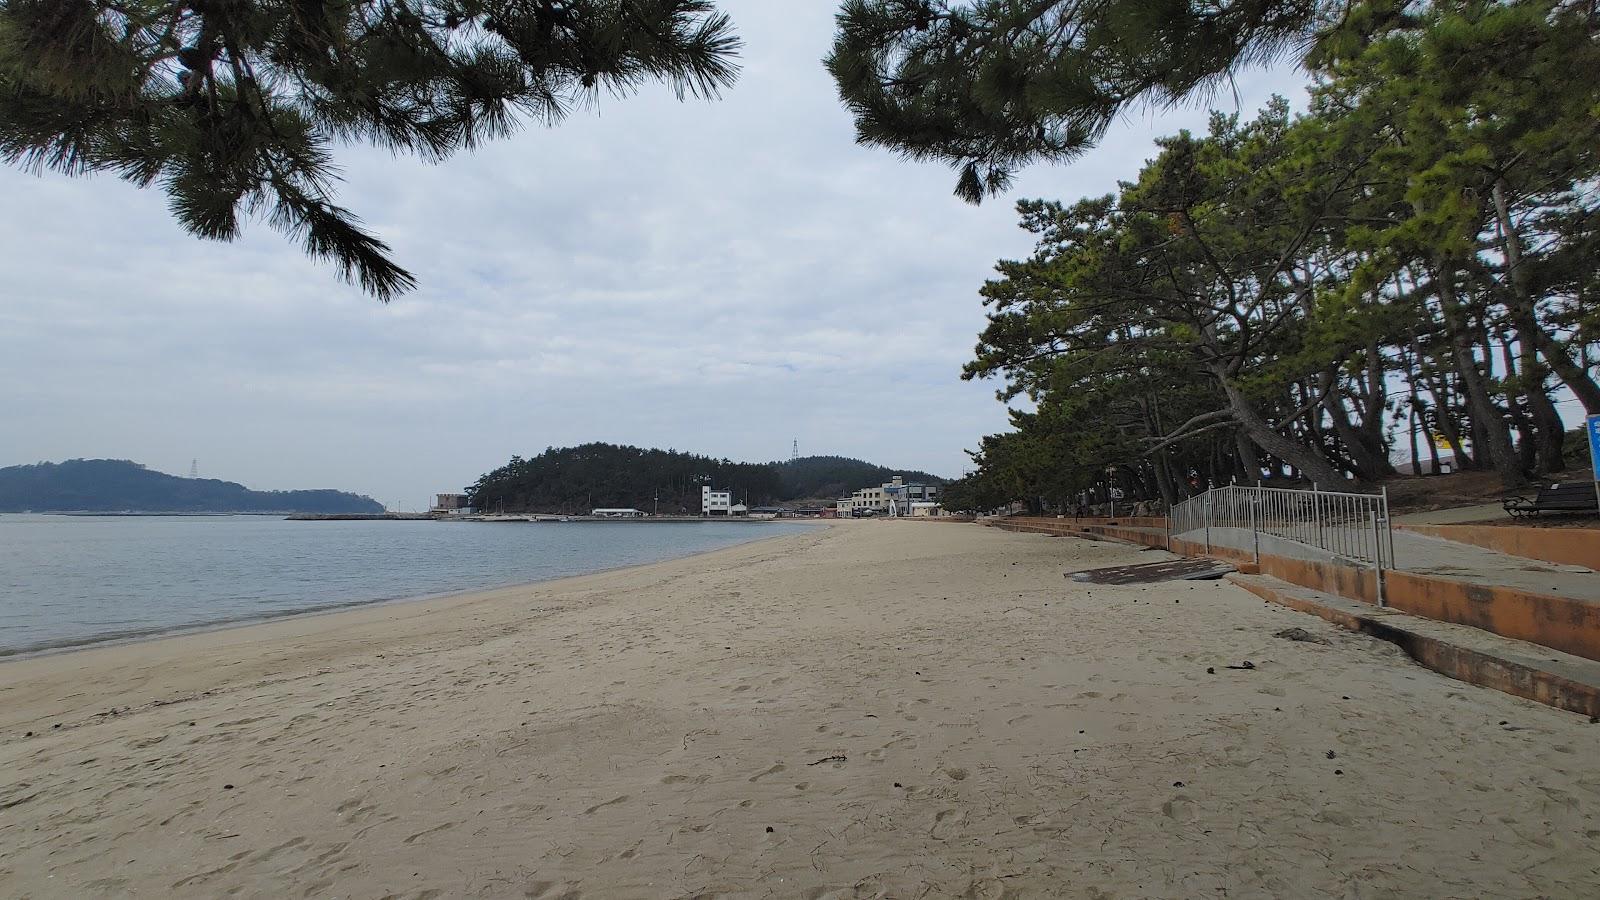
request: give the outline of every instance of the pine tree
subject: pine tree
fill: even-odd
[[[1391,0],[1230,0],[1205,4],[1117,0],[846,0],[839,14],[837,36],[827,64],[854,119],[860,143],[885,147],[912,159],[945,161],[960,170],[956,193],[972,202],[1005,189],[1015,168],[1034,160],[1064,160],[1089,149],[1124,109],[1137,102],[1167,102],[1220,82],[1240,65],[1277,56],[1322,37],[1340,36],[1351,23],[1343,8],[1358,5],[1372,17],[1397,4]]]
[[[334,201],[334,146],[362,142],[435,160],[509,134],[527,120],[555,126],[573,106],[605,92],[623,95],[648,82],[667,82],[682,96],[711,97],[734,80],[739,43],[728,19],[708,0],[0,0],[0,158],[29,170],[81,175],[102,172],[166,192],[173,215],[192,235],[229,241],[240,233],[242,219],[256,214],[382,301],[413,287],[416,279],[390,258],[389,247]]]

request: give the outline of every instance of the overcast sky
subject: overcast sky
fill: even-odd
[[[385,307],[363,295],[259,222],[236,244],[201,242],[184,234],[166,214],[163,195],[107,178],[38,177],[0,167],[0,402],[0,466],[75,457],[129,458],[180,475],[198,458],[200,473],[264,489],[332,487],[369,494],[394,508],[423,508],[433,492],[458,489],[514,455],[594,440],[664,447],[752,461],[786,458],[795,439],[803,455],[838,454],[953,476],[969,468],[964,450],[1007,424],[992,384],[958,380],[984,321],[977,291],[997,259],[1026,255],[1031,246],[1011,208],[1018,198],[1101,195],[1151,155],[1154,136],[1205,125],[1202,106],[1130,116],[1095,152],[1070,165],[1027,169],[1011,194],[974,208],[952,197],[953,172],[855,146],[851,124],[820,61],[831,41],[834,3],[724,0],[745,42],[741,81],[719,101],[679,103],[660,87],[580,111],[555,130],[537,129],[436,166],[359,147],[340,152],[347,180],[339,196],[391,245],[422,286]],[[1212,105],[1252,113],[1275,91],[1303,100],[1302,78],[1283,71],[1248,73]]]

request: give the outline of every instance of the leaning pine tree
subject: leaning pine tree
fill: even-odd
[[[108,171],[140,187],[160,186],[177,221],[196,236],[229,241],[240,232],[242,218],[257,214],[383,301],[414,286],[415,278],[391,259],[388,246],[333,200],[333,147],[361,141],[436,160],[514,131],[524,119],[555,125],[572,106],[603,91],[622,94],[650,81],[667,81],[680,96],[711,97],[734,80],[739,43],[727,18],[708,0],[0,0],[0,158],[30,170],[54,170],[71,175]]]

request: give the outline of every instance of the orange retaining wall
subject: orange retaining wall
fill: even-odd
[[[1371,604],[1377,604],[1376,574],[1373,570],[1273,555],[1262,554],[1257,565],[1253,553],[1215,545],[1208,555],[1202,543],[1174,539],[1172,551],[1187,556],[1210,556],[1227,560],[1237,564],[1254,566],[1259,574],[1267,575],[1300,586]]]
[[[1512,555],[1554,563],[1578,565],[1600,570],[1600,529],[1578,528],[1544,528],[1520,526],[1426,525],[1396,525],[1397,529],[1481,547]]]
[[[1389,605],[1397,610],[1434,619],[1471,626],[1508,637],[1539,644],[1600,661],[1600,603],[1529,592],[1501,586],[1484,585],[1400,571],[1385,572]]]
[[[1552,706],[1590,716],[1600,715],[1600,687],[1516,659],[1487,653],[1434,638],[1393,624],[1393,618],[1375,609],[1371,615],[1301,598],[1259,582],[1230,577],[1235,583],[1268,601],[1317,616],[1349,630],[1364,632],[1397,644],[1422,665],[1455,679],[1495,689]]]
[[[1165,516],[1117,516],[1113,517],[1101,516],[1094,517],[1086,516],[1077,518],[1067,517],[1052,519],[1041,517],[1028,517],[1034,519],[1046,521],[1056,521],[1085,526],[1097,525],[1165,528],[1166,520]]]
[[[1081,517],[1023,516],[1018,515],[994,518],[986,520],[986,524],[1001,525],[1021,525],[1060,529],[1077,529],[1102,526],[1155,528],[1164,530],[1166,525],[1166,517],[1157,516],[1137,517],[1133,516],[1103,517]]]

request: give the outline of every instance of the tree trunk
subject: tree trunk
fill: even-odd
[[[1430,446],[1434,448],[1433,461],[1433,474],[1439,474],[1440,470],[1435,437],[1443,437],[1450,446],[1454,456],[1453,467],[1458,470],[1470,467],[1472,462],[1466,454],[1450,413],[1448,392],[1435,362],[1432,375],[1423,366],[1424,355],[1418,335],[1413,330],[1411,344],[1421,379],[1434,399],[1433,415],[1431,425],[1426,411],[1413,391],[1413,399],[1429,439]]]
[[[1543,369],[1531,352],[1525,350],[1523,375],[1529,409],[1539,436],[1537,469],[1542,472],[1555,472],[1564,468],[1565,429],[1560,414],[1546,392],[1543,381]],[[1535,371],[1538,381],[1529,382],[1529,371]]]
[[[1564,427],[1559,414],[1545,390],[1545,366],[1540,362],[1537,344],[1543,334],[1538,324],[1532,292],[1524,265],[1522,241],[1510,216],[1502,181],[1497,180],[1492,192],[1508,279],[1508,307],[1519,349],[1520,367],[1520,384],[1537,442],[1537,457],[1530,461],[1531,467],[1543,472],[1559,471],[1563,466]],[[1551,347],[1548,354],[1570,363],[1563,348]],[[1594,383],[1581,369],[1573,375],[1581,382]],[[1507,364],[1510,369],[1510,354],[1507,346]]]
[[[1219,381],[1242,428],[1257,446],[1295,467],[1305,477],[1320,485],[1333,489],[1342,484],[1343,478],[1328,462],[1313,450],[1282,435],[1265,419],[1227,374],[1219,362],[1213,365],[1213,374]]]
[[[1564,346],[1535,325],[1532,330],[1533,344],[1554,373],[1570,389],[1583,405],[1588,414],[1600,414],[1600,384],[1595,381],[1582,366],[1572,360]]]
[[[1256,446],[1243,431],[1235,431],[1235,441],[1237,452],[1246,476],[1245,485],[1253,486],[1263,479],[1263,467]]]
[[[1170,510],[1178,501],[1178,496],[1174,484],[1168,461],[1164,450],[1156,453],[1153,460],[1155,470],[1157,486],[1166,509]]]
[[[1358,431],[1350,421],[1341,401],[1336,399],[1337,391],[1329,390],[1324,396],[1322,403],[1335,430],[1359,476],[1364,480],[1371,481],[1380,479],[1394,473],[1393,467],[1383,455],[1374,452],[1367,444],[1364,435]]]
[[[1387,410],[1387,387],[1381,353],[1377,341],[1368,344],[1366,365],[1368,409],[1362,426],[1369,446],[1380,453],[1386,452],[1384,437],[1384,417]]]
[[[1526,485],[1527,479],[1518,462],[1506,425],[1493,402],[1473,354],[1473,340],[1454,285],[1455,268],[1442,258],[1435,260],[1434,282],[1437,287],[1454,360],[1475,426],[1482,429],[1484,455],[1500,475],[1503,489],[1512,489]]]
[[[1403,379],[1407,388],[1408,404],[1408,436],[1411,466],[1411,474],[1415,476],[1423,474],[1421,464],[1417,434],[1419,427],[1425,427],[1424,421],[1419,412],[1418,385],[1415,362],[1412,354],[1408,348],[1402,345],[1399,349],[1401,362],[1403,369]]]
[[[1411,475],[1421,475],[1422,471],[1417,434],[1419,419],[1414,405],[1409,411],[1408,422],[1409,429],[1408,433],[1411,469]]]
[[[1448,381],[1441,375],[1435,377],[1433,390],[1436,402],[1434,410],[1434,423],[1439,434],[1443,435],[1454,457],[1453,468],[1458,471],[1480,467],[1475,448],[1472,454],[1468,454],[1453,406],[1453,399]]]
[[[1426,436],[1430,459],[1430,474],[1437,475],[1441,473],[1441,463],[1439,455],[1437,441],[1427,429],[1426,417],[1419,408],[1418,415]]]
[[[1522,242],[1511,219],[1502,180],[1497,180],[1492,191],[1494,203],[1508,275],[1511,315],[1516,328],[1518,341],[1526,353],[1536,350],[1560,379],[1570,388],[1589,414],[1600,414],[1600,386],[1588,372],[1568,355],[1566,347],[1539,327],[1535,311],[1535,302],[1525,269]],[[1524,363],[1524,373],[1530,375],[1534,374]]]
[[[1508,409],[1518,436],[1518,451],[1519,465],[1526,471],[1533,471],[1536,466],[1539,437],[1525,403],[1518,396],[1519,392],[1517,387],[1520,383],[1517,367],[1508,340],[1501,340],[1502,363],[1506,372],[1504,382]]]

